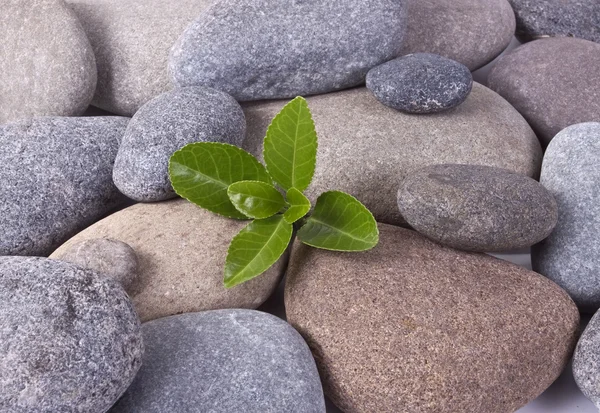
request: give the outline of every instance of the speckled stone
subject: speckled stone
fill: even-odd
[[[290,98],[300,95],[319,94],[356,86],[364,82],[367,70],[400,54],[405,31],[406,0],[347,0],[343,2],[332,2],[317,0],[290,1],[272,0],[221,0],[189,26],[173,47],[169,63],[170,71],[174,83],[179,86],[203,85],[223,90],[241,101],[280,98]]]
[[[89,38],[96,56],[98,69],[98,86],[94,97],[93,104],[112,113],[131,116],[143,105],[153,98],[171,89],[171,84],[167,71],[169,52],[173,44],[189,24],[217,0],[179,0],[175,1],[153,0],[67,0],[73,10],[80,19]]]
[[[318,159],[314,179],[306,194],[314,201],[321,192],[335,189],[348,192],[363,202],[375,215],[378,221],[393,224],[405,223],[398,210],[396,198],[399,185],[409,172],[431,164],[448,163],[479,164],[501,167],[529,176],[536,176],[539,172],[542,155],[540,144],[526,121],[502,97],[475,82],[471,93],[465,102],[456,108],[442,113],[416,116],[403,113],[382,105],[366,88],[356,89],[307,98],[319,137]],[[248,130],[244,148],[261,158],[263,139],[269,124],[286,102],[275,101],[244,104]]]
[[[112,406],[128,387],[141,365],[143,346],[139,321],[126,294],[119,284],[94,272],[81,269],[71,264],[42,258],[0,257],[0,347],[2,354],[0,361],[0,411],[9,413],[104,413]]]
[[[467,67],[455,61],[436,55],[428,53],[417,53],[398,58],[371,69],[367,74],[366,86],[380,102],[392,108],[410,113],[435,113],[450,109],[459,105],[466,99],[472,88],[473,80],[471,73]]]
[[[426,52],[438,54],[459,62],[465,65],[471,70],[475,70],[490,62],[507,48],[511,41],[515,32],[516,23],[513,11],[507,0],[408,0],[408,9],[407,32],[402,55],[420,52]]]
[[[548,277],[565,289],[584,312],[593,312],[600,308],[600,148],[600,123],[586,123],[571,126],[560,132],[550,144],[547,149],[542,167],[541,182],[557,199],[559,216],[558,223],[552,235],[532,250],[532,263],[534,270]]]
[[[256,311],[235,309],[202,312],[174,316],[152,321],[142,326],[146,348],[141,370],[130,388],[110,413],[143,413],[192,412],[230,413],[235,412],[260,413],[326,413],[323,392],[315,362],[308,347],[300,335],[288,324],[272,315]]]
[[[556,134],[568,126],[579,123],[600,120],[600,100],[598,96],[598,86],[600,82],[600,44],[581,39],[567,38],[550,38],[537,40],[521,46],[501,58],[491,71],[488,80],[490,87],[510,102],[530,123],[542,142],[547,145]]]
[[[223,92],[203,87],[180,88],[162,94],[144,105],[131,119],[116,158],[113,173],[113,181],[122,193],[135,200],[145,202],[162,201],[176,196],[169,179],[168,169],[169,159],[174,152],[192,142],[207,141],[222,142],[240,146],[243,141],[246,129],[244,114],[238,103],[230,96]]]
[[[69,262],[83,268],[95,271],[119,282],[126,291],[131,291],[133,286],[137,279],[138,261],[135,251],[128,245],[120,241],[103,238],[80,241],[74,244],[68,249],[63,250],[61,254],[53,257],[54,258]]]
[[[594,403],[600,411],[600,371],[597,366],[600,365],[600,312],[597,312],[590,321],[582,335],[576,347],[573,359],[573,374],[576,382],[582,393]]]
[[[68,118],[54,117],[43,117],[0,126],[0,221],[2,225],[2,235],[0,239],[0,255],[38,255],[45,256],[74,234],[102,217],[125,202],[125,198],[119,192],[112,182],[112,170],[119,143],[125,131],[128,119],[115,117]]]
[[[0,49],[0,123],[37,116],[70,116],[83,114],[92,99],[96,85],[97,75],[95,59],[91,46],[81,25],[77,18],[62,0],[2,0],[0,19],[0,38],[2,42]]]
[[[379,245],[366,253],[350,254],[320,250],[296,243],[292,252],[285,292],[285,304],[288,320],[303,336],[313,351],[327,395],[346,413],[373,412],[427,412],[446,413],[467,412],[510,413],[537,397],[558,377],[570,359],[579,326],[579,314],[572,300],[555,284],[539,274],[484,254],[468,253],[441,246],[410,230],[381,224]]]
[[[181,313],[226,308],[258,308],[275,290],[286,267],[287,257],[282,258],[263,275],[232,289],[226,289],[223,284],[223,270],[228,247],[233,238],[248,222],[224,218],[204,210],[185,200],[179,199],[155,204],[137,204],[116,213],[93,225],[75,236],[52,254],[52,258],[60,256],[75,243],[90,239],[109,238],[125,242],[135,250],[139,259],[138,281],[130,294],[140,318],[144,321]]]
[[[517,22],[517,35],[526,41],[546,36],[562,36],[575,37],[597,42],[600,42],[600,3],[596,0],[577,0],[576,2],[560,0],[508,0],[515,11]]]
[[[555,226],[558,218],[557,204],[552,194],[536,181],[528,177],[510,172],[503,169],[484,166],[450,164],[429,166],[410,174],[400,186],[398,194],[398,205],[401,213],[411,227],[435,241],[458,249],[485,252],[510,250],[528,247],[546,238]]]

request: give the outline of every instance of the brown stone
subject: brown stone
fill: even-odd
[[[381,242],[375,249],[364,253],[337,253],[294,244],[284,299],[288,319],[303,335],[313,350],[327,394],[346,413],[399,412],[422,413],[450,413],[465,412],[506,413],[513,412],[538,396],[559,376],[569,359],[574,346],[579,323],[579,314],[575,305],[565,292],[543,276],[510,263],[482,254],[462,252],[437,245],[416,232],[381,224]]]

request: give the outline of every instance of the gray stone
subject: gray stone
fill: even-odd
[[[78,19],[62,0],[2,0],[0,19],[0,38],[2,42],[0,49],[0,123],[36,116],[69,116],[83,114],[92,99],[96,85],[97,75],[95,59],[91,46]]]
[[[94,272],[81,269],[71,264],[42,258],[0,257],[0,347],[2,354],[0,361],[0,411],[9,413],[104,413],[116,402],[132,381],[142,362],[143,345],[140,323],[126,294],[119,284]]]
[[[459,62],[465,65],[471,70],[475,70],[487,64],[504,51],[510,43],[515,32],[515,17],[508,0],[409,0],[406,40],[401,55],[420,52],[426,52],[438,54]]]
[[[579,312],[567,294],[547,278],[516,265],[482,254],[464,252],[441,246],[410,230],[380,224],[380,243],[376,248],[360,254],[349,254],[316,249],[297,242],[293,246],[285,289],[285,306],[288,320],[305,338],[311,348],[321,374],[326,395],[344,412],[364,412],[507,413],[515,411],[537,397],[559,376],[570,359],[579,329]]]
[[[240,101],[280,98],[290,98],[300,95],[321,94],[362,84],[369,69],[400,54],[405,31],[406,0],[348,0],[341,2],[314,0],[222,0],[208,10],[189,26],[173,47],[169,63],[171,75],[175,84],[180,86],[203,85],[226,91]]]
[[[120,241],[103,238],[80,241],[72,245],[69,249],[62,251],[62,255],[53,257],[55,258],[72,263],[82,268],[89,269],[104,275],[117,281],[121,284],[126,291],[131,291],[137,279],[138,261],[135,251],[128,245]]]
[[[485,87],[475,83],[467,100],[458,107],[441,113],[416,116],[397,111],[383,105],[365,88],[356,89],[307,98],[319,138],[318,157],[314,179],[306,194],[314,201],[321,192],[337,189],[348,192],[363,202],[374,214],[378,221],[393,224],[404,224],[397,207],[398,186],[409,172],[428,165],[446,163],[479,164],[499,167],[530,176],[538,176],[542,155],[541,147],[535,135],[527,123],[509,103]],[[262,156],[263,139],[270,122],[286,102],[274,101],[244,104],[248,131],[243,147],[258,157]]]
[[[120,141],[125,131],[128,119],[115,117],[66,118],[56,117],[43,117],[0,126],[0,207],[0,221],[2,225],[2,236],[0,240],[0,255],[46,255],[77,232],[94,222],[124,203],[126,199],[119,192],[112,182],[112,169]]]
[[[565,289],[579,306],[582,311],[594,313],[600,306],[600,132],[600,123],[585,123],[571,126],[560,132],[550,144],[545,154],[540,182],[553,194],[557,201],[559,217],[557,226],[551,235],[532,250],[532,263],[534,270],[548,277]]]
[[[135,200],[145,202],[162,201],[176,196],[169,179],[168,169],[169,159],[174,152],[192,142],[207,141],[222,142],[240,146],[243,141],[246,129],[244,114],[238,103],[230,95],[213,89],[201,87],[191,87],[178,89],[162,94],[144,105],[131,119],[116,158],[113,173],[113,181],[122,193]]]
[[[597,42],[600,42],[600,2],[596,0],[578,0],[574,2],[559,0],[508,0],[515,11],[517,22],[517,36],[527,41],[546,36],[562,36],[575,37]]]
[[[581,39],[569,38],[549,38],[534,41],[523,45],[502,57],[493,68],[488,79],[490,87],[510,102],[528,121],[542,142],[547,145],[556,134],[569,125],[600,120],[600,101],[597,90],[600,80],[600,44]]]
[[[367,74],[366,86],[380,102],[395,109],[411,113],[434,113],[453,108],[464,102],[472,88],[473,80],[471,73],[467,67],[459,63],[440,56],[428,53],[417,53],[398,58],[371,69]]]
[[[552,194],[536,181],[528,177],[510,172],[503,169],[484,166],[451,164],[429,166],[410,174],[401,185],[398,194],[398,204],[401,214],[413,228],[437,242],[459,249],[485,252],[510,250],[528,247],[546,238],[555,226],[558,218],[557,206]]]
[[[171,84],[167,71],[169,52],[173,44],[189,24],[195,19],[216,0],[179,0],[175,1],[155,0],[66,0],[80,19],[89,38],[96,56],[98,71],[98,86],[94,97],[93,104],[110,112],[122,115],[131,116],[143,105],[153,98],[171,89]]]
[[[591,400],[600,411],[600,371],[598,367],[600,364],[600,312],[597,312],[586,327],[576,347],[573,359],[573,365],[572,369],[575,380],[579,388],[585,396]]]
[[[119,240],[131,246],[136,252],[139,264],[138,281],[130,293],[136,309],[143,322],[175,314],[225,308],[257,308],[269,298],[279,283],[287,265],[287,254],[259,277],[231,289],[225,289],[223,282],[223,270],[229,244],[233,238],[248,222],[224,218],[204,210],[185,200],[178,199],[159,203],[138,204],[120,211],[98,222],[75,236],[52,254],[52,258],[59,257],[76,243],[86,240],[104,238]]]
[[[146,348],[141,370],[129,389],[109,413],[145,413],[192,412],[230,413],[235,412],[258,413],[325,413],[324,397],[316,365],[308,347],[300,335],[287,323],[271,315],[257,311],[233,309],[186,314],[164,318],[146,323],[142,327]]]

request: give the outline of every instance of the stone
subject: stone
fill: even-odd
[[[143,322],[175,314],[225,308],[257,308],[273,293],[280,281],[287,264],[287,256],[282,257],[277,263],[261,276],[231,289],[225,289],[223,282],[223,270],[228,247],[232,239],[248,222],[229,219],[210,213],[183,199],[159,203],[134,205],[107,217],[78,234],[52,254],[52,258],[59,257],[74,244],[88,239],[107,238],[118,240],[131,246],[137,253],[139,265],[138,280],[130,294],[138,314]]]
[[[151,413],[208,411],[216,413],[247,412],[326,413],[323,392],[315,362],[308,347],[302,338],[289,324],[269,314],[251,310],[232,309],[210,311],[172,316],[145,323],[142,328],[146,347],[142,368],[132,385],[110,413]]]
[[[556,225],[558,217],[557,205],[552,194],[536,181],[528,177],[510,172],[503,169],[484,166],[447,164],[428,166],[412,173],[403,181],[398,192],[398,204],[400,212],[411,227],[431,239],[444,245],[463,250],[486,252],[503,251],[529,247],[547,237]]]
[[[116,402],[133,380],[142,362],[143,346],[140,323],[125,292],[118,283],[91,271],[63,262],[41,258],[0,256],[0,347],[2,354],[0,361],[0,411],[15,413],[104,413]]]
[[[387,106],[410,113],[434,113],[453,108],[464,102],[472,88],[473,78],[468,68],[461,64],[441,56],[428,53],[417,53],[398,58],[371,69],[367,74],[366,85],[379,101]]]
[[[441,246],[410,230],[382,224],[380,228],[380,244],[372,250],[358,254],[339,253],[311,248],[298,243],[294,244],[285,287],[285,306],[288,320],[303,336],[311,348],[321,375],[326,394],[344,412],[427,412],[446,413],[467,412],[512,413],[542,393],[560,374],[570,359],[579,328],[579,312],[569,296],[550,280],[529,270],[484,254],[463,252]]]
[[[485,87],[475,83],[471,93],[464,103],[456,108],[442,113],[416,116],[403,113],[380,104],[366,87],[307,98],[319,138],[318,156],[315,175],[307,194],[314,202],[320,193],[331,190],[343,190],[355,196],[371,210],[378,221],[393,224],[405,223],[398,210],[396,197],[399,185],[409,172],[431,164],[450,163],[479,164],[500,167],[529,176],[538,176],[542,155],[540,144],[528,124],[507,101]],[[263,139],[269,124],[285,103],[281,101],[244,104],[248,130],[244,148],[258,157],[262,156]]]
[[[120,241],[103,238],[82,241],[74,244],[68,249],[62,251],[62,254],[53,258],[72,263],[82,268],[88,269],[104,275],[117,281],[121,284],[126,291],[131,291],[137,279],[138,261],[135,251],[128,245]]]
[[[548,146],[544,159],[540,181],[556,198],[558,205],[558,224],[551,235],[532,249],[532,261],[533,269],[551,279],[567,291],[582,311],[594,313],[600,306],[600,193],[599,189],[600,175],[600,123],[590,122],[571,126],[559,133]]]
[[[88,39],[78,19],[62,0],[3,0],[0,16],[0,36],[2,43],[0,50],[0,124],[37,116],[72,116],[82,114],[91,102],[96,85],[97,77],[95,57]]]
[[[438,54],[459,62],[463,64],[473,71],[485,65],[493,60],[507,48],[511,41],[515,32],[516,23],[513,11],[507,0],[409,0],[408,9],[407,34],[401,55],[420,52],[425,52]]]
[[[368,70],[399,55],[404,38],[407,0],[348,0],[344,2],[326,2],[318,0],[291,1],[269,0],[222,0],[205,12],[188,27],[173,47],[169,61],[171,77],[176,86],[208,86],[227,92],[239,101],[284,98],[326,93],[363,84]]]
[[[546,146],[556,134],[566,127],[574,124],[600,120],[600,100],[597,95],[597,86],[600,82],[600,44],[581,39],[569,38],[549,38],[534,41],[523,45],[502,57],[489,74],[489,86],[513,105],[528,121]]]
[[[131,117],[140,107],[153,98],[171,89],[171,84],[167,71],[168,58],[171,47],[187,26],[216,0],[177,0],[176,2],[159,0],[66,0],[82,22],[96,56],[98,71],[98,85],[93,101],[94,105],[113,113]]]
[[[122,193],[135,200],[143,202],[151,202],[160,201],[176,197],[169,178],[168,168],[171,155],[189,143],[203,141],[222,142],[240,146],[244,138],[246,125],[243,111],[237,102],[227,94],[213,89],[201,87],[191,87],[173,90],[160,95],[144,105],[131,119],[116,158],[113,173],[113,181]]]
[[[600,43],[600,3],[596,0],[579,0],[575,2],[568,2],[561,0],[508,0],[515,11],[517,23],[517,36],[526,41],[549,36],[560,36],[580,38]]]
[[[585,396],[593,402],[600,411],[600,372],[597,367],[600,363],[600,312],[597,312],[592,318],[583,333],[576,347],[573,359],[573,376],[579,388]]]
[[[116,117],[88,117],[84,118],[42,117],[0,126],[0,166],[0,221],[2,225],[2,236],[0,240],[0,255],[33,255],[46,256],[66,240],[123,204],[126,200],[112,183],[112,169],[119,145],[129,119]]]

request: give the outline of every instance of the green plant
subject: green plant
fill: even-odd
[[[314,123],[306,100],[298,96],[286,105],[274,119],[269,127],[265,138],[263,155],[266,167],[250,154],[233,145],[210,142],[192,143],[174,153],[170,160],[169,172],[172,185],[178,195],[210,211],[230,218],[254,220],[234,237],[229,247],[224,273],[224,285],[230,288],[256,277],[272,266],[286,250],[292,239],[295,225],[299,241],[314,247],[338,251],[363,251],[373,248],[378,242],[379,235],[376,221],[368,209],[351,195],[338,191],[325,192],[318,197],[312,214],[307,217],[311,207],[310,201],[303,193],[311,183],[315,169],[317,157],[317,136]]]

